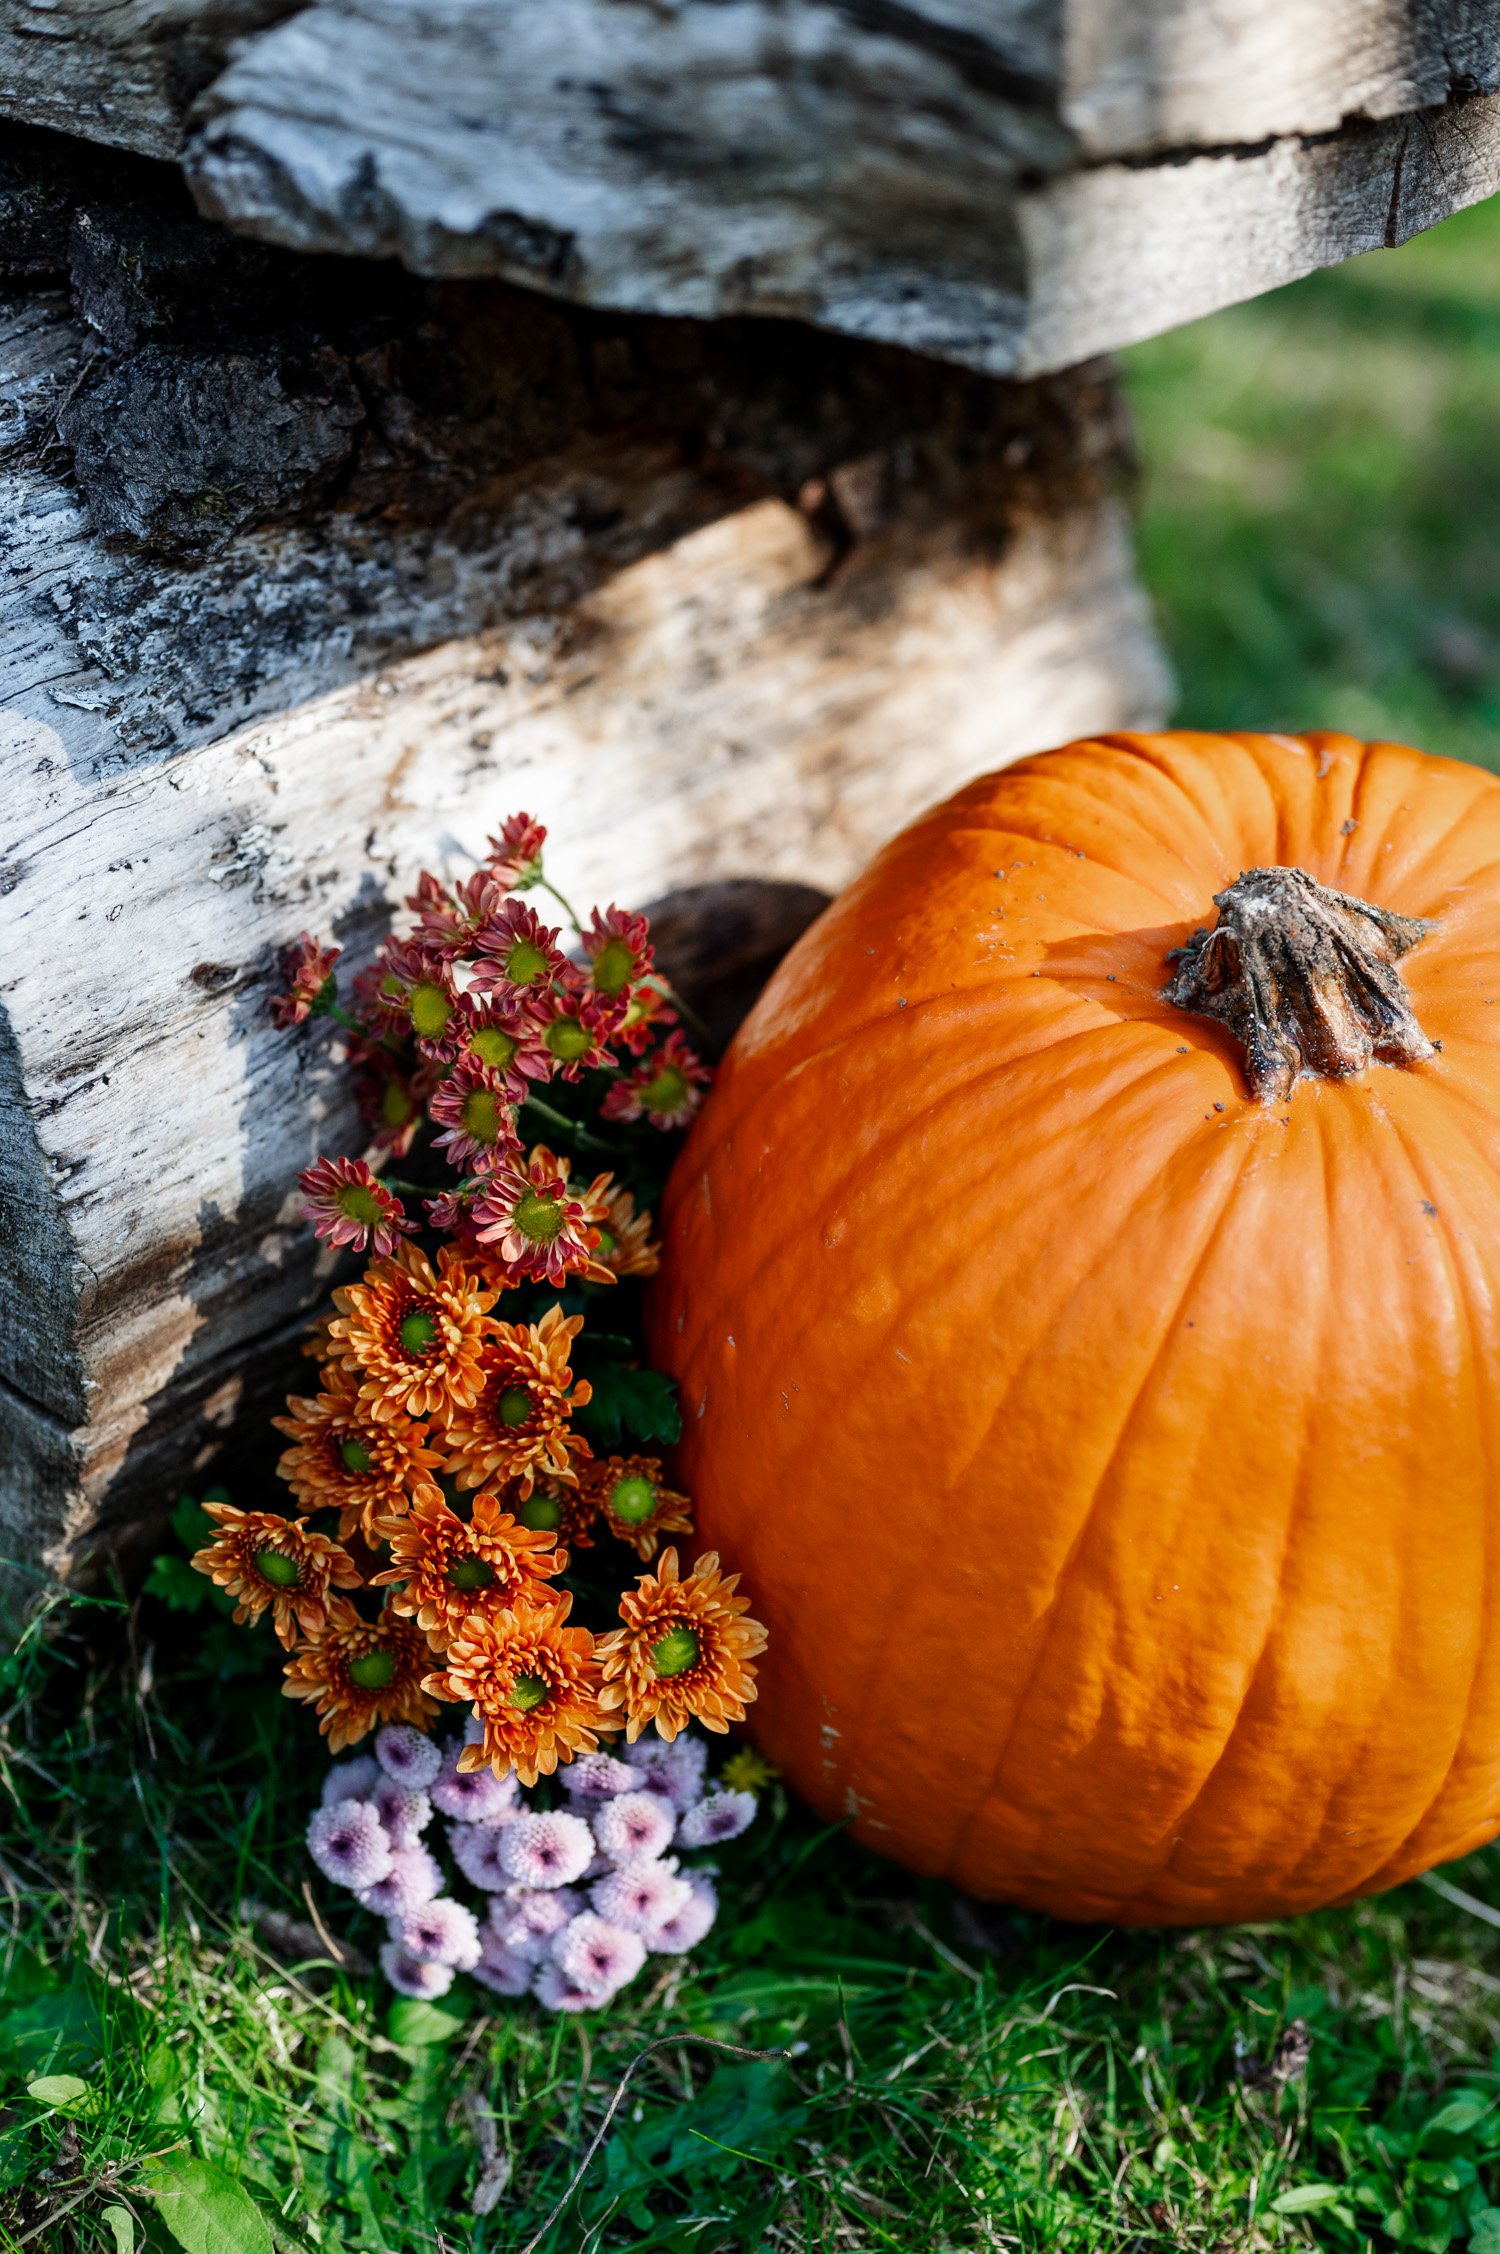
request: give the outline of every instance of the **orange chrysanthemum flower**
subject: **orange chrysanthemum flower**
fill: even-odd
[[[371,1404],[360,1396],[356,1377],[336,1367],[328,1372],[326,1389],[313,1398],[293,1397],[288,1400],[288,1415],[271,1422],[296,1442],[279,1460],[278,1471],[305,1510],[340,1509],[340,1535],[346,1538],[357,1529],[370,1537],[377,1519],[405,1514],[414,1499],[438,1492],[431,1473],[441,1460],[439,1453],[422,1445],[422,1427],[377,1420]]]
[[[662,1479],[660,1460],[633,1455],[609,1457],[580,1471],[580,1490],[596,1504],[610,1532],[633,1547],[644,1563],[655,1557],[662,1535],[694,1532],[689,1498],[670,1489]]]
[[[374,1623],[364,1620],[346,1599],[336,1598],[330,1602],[323,1627],[300,1644],[287,1666],[283,1695],[314,1703],[320,1727],[334,1753],[359,1740],[375,1725],[393,1721],[423,1727],[438,1709],[422,1685],[432,1654],[419,1628],[386,1607]]]
[[[453,1247],[440,1248],[436,1269],[422,1250],[408,1245],[391,1258],[373,1262],[361,1283],[342,1288],[333,1295],[340,1312],[329,1332],[344,1368],[360,1372],[360,1391],[379,1421],[392,1421],[401,1416],[445,1422],[456,1410],[472,1407],[484,1383],[480,1357],[495,1326],[488,1317],[497,1295],[485,1286]]]
[[[427,1676],[425,1687],[442,1699],[471,1705],[485,1732],[480,1743],[466,1747],[458,1758],[461,1771],[491,1766],[501,1777],[513,1769],[528,1788],[563,1762],[597,1748],[599,1732],[619,1728],[600,1709],[600,1674],[591,1632],[565,1625],[572,1598],[564,1594],[548,1605],[526,1604],[498,1617],[472,1617],[455,1633],[442,1671]]]
[[[444,1435],[445,1469],[463,1489],[515,1481],[520,1497],[530,1496],[537,1474],[546,1471],[563,1480],[573,1479],[572,1459],[591,1454],[585,1442],[570,1431],[569,1417],[590,1400],[592,1389],[585,1380],[573,1381],[570,1365],[571,1342],[582,1326],[582,1316],[565,1317],[556,1305],[535,1325],[495,1323],[480,1366],[481,1389],[473,1405],[455,1411]]]
[[[739,1576],[722,1576],[715,1552],[700,1556],[687,1580],[679,1580],[677,1550],[668,1548],[655,1575],[642,1576],[636,1589],[623,1595],[619,1609],[626,1626],[600,1639],[595,1649],[606,1678],[600,1701],[606,1710],[623,1710],[627,1739],[633,1743],[650,1722],[670,1742],[695,1717],[710,1731],[725,1733],[755,1697],[753,1655],[764,1648],[768,1637],[762,1625],[746,1617],[749,1600],[735,1594]]]
[[[442,1652],[474,1614],[492,1618],[527,1601],[546,1602],[553,1596],[544,1583],[566,1564],[551,1533],[530,1529],[504,1510],[495,1495],[481,1494],[474,1498],[472,1520],[466,1524],[437,1494],[418,1503],[408,1518],[385,1521],[379,1531],[391,1544],[391,1567],[374,1577],[373,1585],[405,1584],[388,1600],[394,1610],[417,1621],[435,1651]]]
[[[651,1238],[652,1216],[649,1211],[636,1215],[634,1196],[627,1188],[610,1186],[600,1198],[597,1211],[589,1212],[599,1238],[593,1258],[618,1278],[655,1275],[660,1268],[660,1248]]]
[[[510,1506],[518,1520],[528,1528],[552,1534],[564,1559],[573,1550],[593,1547],[593,1531],[598,1515],[598,1505],[578,1486],[543,1476],[528,1495],[515,1497]]]
[[[241,1625],[252,1621],[269,1608],[276,1633],[284,1645],[291,1646],[300,1634],[315,1634],[325,1625],[330,1589],[360,1587],[360,1572],[344,1550],[328,1538],[307,1528],[303,1519],[291,1520],[270,1512],[250,1512],[212,1501],[201,1506],[220,1528],[216,1539],[193,1554],[192,1565],[238,1601],[233,1618]]]

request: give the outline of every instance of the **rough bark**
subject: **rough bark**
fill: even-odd
[[[367,0],[228,0],[204,12],[175,1],[0,0],[0,111],[180,158],[205,210],[247,234],[306,250],[398,258],[425,275],[494,275],[591,304],[698,317],[788,316],[1009,374],[1060,367],[1426,226],[1500,183],[1500,0],[1224,0],[788,0]]]

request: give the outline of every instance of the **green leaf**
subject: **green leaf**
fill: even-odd
[[[212,1541],[219,1530],[200,1502],[189,1496],[183,1496],[175,1508],[170,1522],[173,1532],[185,1550],[191,1552]],[[227,1493],[221,1489],[210,1490],[204,1499],[223,1502],[228,1500]]]
[[[1271,2203],[1271,2212],[1279,2216],[1301,2213],[1328,2206],[1342,2198],[1345,2188],[1339,2185],[1313,2183],[1296,2187],[1282,2194]]]
[[[1444,2134],[1457,2137],[1471,2134],[1493,2109],[1494,2099],[1481,2091],[1466,2089],[1458,2092],[1439,2109],[1424,2125],[1423,2135]]]
[[[115,2203],[103,2210],[100,2220],[112,2235],[117,2254],[133,2254],[135,2243],[134,2221],[128,2210]]]
[[[144,2187],[155,2202],[164,2227],[187,2254],[275,2254],[268,2223],[243,2186],[210,2161],[181,2154],[152,2164],[143,2177]]]
[[[144,1585],[145,1593],[168,1606],[173,1611],[195,1613],[208,1601],[213,1585],[207,1576],[194,1569],[186,1559],[167,1554],[159,1554],[152,1559]]]
[[[1500,2254],[1500,2208],[1481,2209],[1472,2221],[1472,2234],[1470,2240],[1470,2254]]]
[[[27,2084],[27,2094],[36,2101],[64,2113],[82,2117],[95,2110],[97,2099],[87,2083],[76,2075],[60,2074],[35,2078]]]
[[[419,2049],[453,2040],[465,2026],[469,2014],[461,2004],[448,2001],[432,2002],[413,1999],[399,1999],[391,2005],[387,2022],[389,2039],[402,2049]]]
[[[604,1450],[619,1451],[624,1447],[626,1435],[648,1442],[674,1443],[681,1437],[681,1419],[675,1382],[663,1373],[590,1357],[584,1369],[593,1390],[593,1398],[574,1419]]]

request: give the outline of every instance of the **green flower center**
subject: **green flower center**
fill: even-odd
[[[395,1655],[384,1649],[373,1649],[349,1662],[348,1675],[351,1683],[360,1690],[372,1692],[383,1690],[391,1684],[396,1671]]]
[[[551,1687],[543,1677],[530,1674],[520,1674],[514,1678],[510,1693],[510,1704],[525,1714],[531,1712],[544,1704],[551,1694]]]
[[[374,1469],[373,1457],[358,1439],[348,1438],[339,1443],[339,1453],[344,1466],[350,1473],[361,1476],[368,1474]]]
[[[481,1557],[470,1555],[456,1559],[449,1566],[445,1576],[451,1588],[464,1593],[482,1590],[493,1585],[496,1578],[495,1568]]]
[[[532,1530],[554,1532],[562,1525],[564,1514],[564,1507],[558,1498],[537,1491],[516,1506],[516,1514],[521,1524]]]
[[[409,999],[409,1009],[414,1030],[419,1037],[431,1039],[440,1036],[448,1025],[453,1014],[453,1004],[441,986],[423,981],[412,988]]]
[[[573,1062],[586,1055],[593,1046],[593,1037],[577,1018],[562,1016],[553,1020],[544,1034],[544,1042],[553,1055],[563,1062]]]
[[[302,1577],[302,1567],[298,1560],[270,1548],[256,1553],[254,1563],[262,1579],[278,1589],[288,1590],[298,1587]]]
[[[336,1200],[339,1210],[347,1217],[364,1226],[376,1225],[383,1218],[384,1206],[380,1193],[373,1187],[357,1184],[345,1184],[338,1190]]]
[[[494,1093],[486,1088],[474,1088],[467,1093],[461,1105],[461,1121],[466,1132],[476,1141],[492,1144],[499,1139],[502,1121],[501,1108]]]
[[[505,1069],[511,1064],[518,1051],[519,1043],[514,1037],[497,1027],[480,1027],[471,1035],[467,1044],[471,1054],[490,1069]]]
[[[526,1190],[517,1201],[513,1215],[515,1226],[531,1241],[542,1244],[554,1242],[564,1228],[565,1216],[563,1205],[559,1199],[542,1195],[534,1190]]]
[[[508,1427],[518,1427],[528,1420],[532,1412],[532,1399],[528,1390],[519,1386],[507,1386],[500,1393],[497,1404],[497,1411],[500,1422]]]
[[[668,1631],[651,1650],[651,1662],[658,1677],[678,1677],[696,1665],[702,1655],[699,1637],[687,1626],[679,1624]]]
[[[593,959],[592,976],[594,985],[606,995],[616,995],[627,985],[635,970],[635,952],[620,939],[612,939],[605,944]]]
[[[533,983],[546,974],[548,969],[547,959],[540,947],[530,940],[520,940],[515,943],[504,958],[503,966],[506,977],[512,984],[523,985]]]
[[[642,1101],[648,1110],[670,1115],[683,1106],[689,1096],[689,1085],[682,1071],[675,1066],[667,1065],[641,1091]]]
[[[381,1096],[379,1110],[382,1125],[389,1129],[396,1129],[406,1125],[413,1116],[417,1108],[407,1089],[400,1081],[390,1080],[384,1086]]]
[[[427,1353],[438,1343],[438,1327],[435,1317],[424,1309],[412,1309],[400,1322],[398,1332],[401,1345],[410,1355],[417,1356]]]
[[[650,1481],[638,1475],[631,1475],[620,1480],[611,1491],[610,1504],[613,1515],[627,1525],[636,1526],[644,1524],[653,1514],[657,1506],[656,1493]]]

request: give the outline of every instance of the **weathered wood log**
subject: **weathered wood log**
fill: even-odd
[[[972,772],[1073,731],[1149,719],[1166,696],[1117,492],[1124,433],[1102,372],[1015,386],[765,323],[734,332],[580,312],[495,285],[421,287],[391,273],[321,271],[314,309],[299,260],[224,243],[148,183],[133,203],[115,176],[56,216],[52,248],[14,263],[45,283],[64,259],[72,282],[12,297],[0,331],[0,390],[10,422],[0,501],[0,802],[6,807],[0,918],[0,1178],[2,1552],[67,1568],[141,1532],[186,1468],[210,1455],[235,1411],[259,1408],[298,1318],[322,1287],[293,1186],[313,1151],[361,1140],[339,1083],[264,1016],[279,950],[305,925],[334,931],[358,959],[422,864],[463,868],[501,815],[524,804],[553,826],[559,877],[583,895],[665,904],[665,934],[689,978],[714,962],[746,978],[909,812]]]
[[[175,0],[0,0],[0,111],[182,160],[203,208],[243,232],[300,249],[399,258],[421,274],[496,275],[587,303],[695,316],[788,315],[1005,373],[1059,368],[1429,225],[1500,183],[1500,0],[1225,0],[753,0],[335,0],[224,0],[206,10]]]

